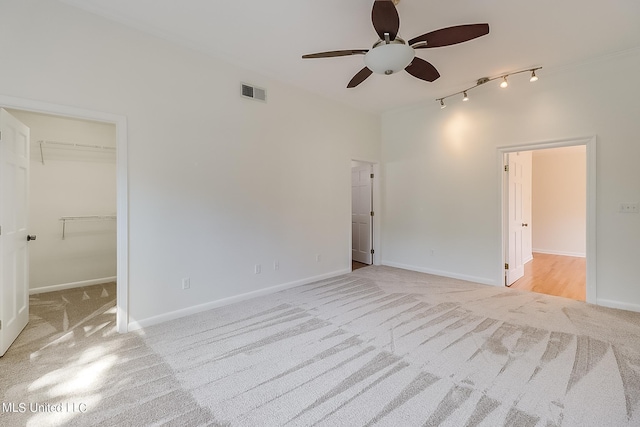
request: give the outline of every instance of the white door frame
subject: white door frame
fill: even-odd
[[[372,164],[374,177],[372,182],[373,200],[373,207],[374,215],[372,219],[373,221],[372,248],[375,250],[372,258],[372,265],[381,265],[381,240],[379,236],[381,236],[381,198],[380,194],[381,190],[380,185],[380,164],[375,161],[354,158],[349,160],[349,185],[349,193],[351,196],[351,161]],[[348,250],[349,270],[351,270],[352,246],[352,234],[351,230],[352,216],[352,200],[350,195],[348,202],[349,219],[348,236]]]
[[[596,261],[596,135],[580,137],[549,141],[529,143],[520,145],[498,147],[498,168],[500,175],[499,186],[501,205],[500,213],[501,247],[499,276],[496,283],[504,284],[505,270],[505,238],[506,234],[505,225],[506,218],[505,214],[506,198],[504,191],[505,182],[504,169],[504,158],[507,153],[538,150],[582,145],[586,146],[586,232],[586,301],[593,304],[597,304]]]
[[[116,125],[116,172],[117,212],[117,294],[116,327],[118,332],[123,333],[128,331],[129,310],[128,305],[128,259],[128,244],[129,240],[128,225],[128,160],[127,121],[126,116],[55,104],[21,98],[7,96],[0,94],[0,107],[68,117],[110,123]]]

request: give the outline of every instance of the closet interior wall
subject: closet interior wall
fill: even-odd
[[[37,240],[29,244],[29,255],[30,292],[34,293],[88,285],[116,280],[116,171],[115,154],[116,130],[114,125],[16,110],[10,110],[11,114],[31,129],[31,153],[29,195],[29,234],[37,234]]]

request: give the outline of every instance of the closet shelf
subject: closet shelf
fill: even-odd
[[[66,223],[70,221],[99,221],[116,220],[118,216],[114,215],[87,215],[83,216],[64,216],[59,219],[62,221],[62,238],[64,241],[65,237]]]
[[[73,143],[56,141],[48,140],[40,140],[36,142],[39,144],[42,165],[46,164],[45,163],[45,158],[44,153],[43,146],[49,146],[52,148],[72,150],[89,151],[99,152],[116,153],[116,147],[107,146],[84,144]]]

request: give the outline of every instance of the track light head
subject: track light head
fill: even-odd
[[[531,75],[530,82],[534,82],[538,80],[538,78],[535,72],[535,70],[531,70],[532,74]]]
[[[469,98],[466,91],[463,91],[463,101],[465,101],[465,102],[469,100]]]
[[[442,109],[446,108],[446,104],[444,103],[444,99],[440,99],[440,108]]]
[[[502,88],[504,88],[508,87],[507,76],[503,76],[503,80],[500,84],[501,89]]]

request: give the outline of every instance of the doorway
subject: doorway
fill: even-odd
[[[0,95],[0,107],[35,113],[106,123],[115,126],[115,151],[116,177],[115,181],[116,191],[116,213],[117,220],[115,224],[116,234],[116,243],[117,295],[115,312],[116,316],[116,330],[121,333],[127,332],[128,326],[128,186],[127,159],[127,132],[126,117],[89,110]]]
[[[352,271],[375,264],[375,239],[376,217],[377,187],[376,182],[377,164],[367,162],[351,160],[351,263]]]
[[[108,123],[89,121],[12,109],[8,112],[31,129],[29,181],[29,232],[39,237],[29,247],[30,294],[55,291],[112,282],[116,282],[116,168],[115,125]]]
[[[103,327],[115,324],[116,279],[116,130],[113,124],[32,112],[16,109],[2,109],[3,123],[11,121],[22,128],[27,136],[23,149],[25,163],[18,181],[27,185],[12,186],[10,160],[18,154],[10,155],[11,135],[2,140],[3,149],[3,170],[2,203],[9,209],[11,194],[16,194],[16,202],[25,204],[10,217],[5,209],[3,217],[8,226],[13,224],[12,217],[18,218],[29,244],[16,254],[25,259],[11,268],[12,251],[7,251],[4,267],[17,270],[15,277],[3,276],[3,296],[24,295],[18,298],[20,304],[25,303],[19,330],[3,337],[2,354],[32,317],[36,328],[62,333],[80,328],[86,332],[93,329],[90,320],[99,317]]]
[[[591,137],[499,148],[499,154],[503,173],[501,182],[502,206],[502,260],[501,276],[505,286],[565,297],[594,303],[596,299],[595,268],[595,137]]]

